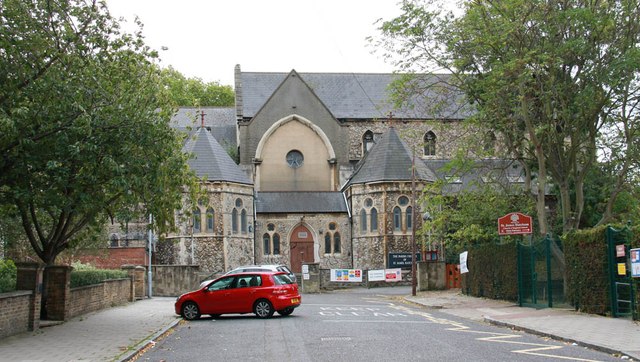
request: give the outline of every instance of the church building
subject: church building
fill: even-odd
[[[469,114],[467,108],[456,105],[463,97],[449,94],[445,105],[436,94],[426,94],[409,107],[395,108],[389,93],[391,83],[400,76],[395,74],[299,73],[292,69],[289,73],[244,72],[236,65],[235,74],[235,108],[182,108],[174,117],[172,124],[190,134],[183,150],[193,155],[189,165],[202,180],[209,199],[192,210],[177,211],[179,231],[165,236],[159,245],[156,256],[158,264],[199,265],[201,272],[222,272],[245,264],[287,264],[295,272],[300,272],[302,263],[318,263],[321,269],[351,268],[376,269],[389,267],[390,254],[411,252],[412,230],[421,226],[423,212],[417,199],[425,185],[447,176],[440,172],[441,167],[461,145],[465,128],[463,121]],[[421,250],[438,250],[441,246],[421,244]],[[454,179],[451,185],[461,187],[465,180]]]

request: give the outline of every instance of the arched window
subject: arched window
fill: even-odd
[[[278,233],[274,233],[276,234],[273,234],[273,254],[275,255],[279,255],[280,253],[280,237]]]
[[[331,252],[331,236],[330,232],[326,232],[325,234],[324,253],[326,254],[330,254]]]
[[[393,210],[394,230],[396,231],[400,231],[401,229],[401,210],[400,208],[396,206]]]
[[[410,205],[406,210],[406,229],[408,230],[412,230],[413,217],[412,208]]]
[[[247,231],[247,213],[245,209],[244,208],[241,212],[241,231],[242,233],[246,233]]]
[[[235,233],[233,234],[238,233],[238,213],[237,209],[233,208],[231,216],[232,220],[232,232]]]
[[[361,229],[362,232],[366,232],[367,230],[367,219],[366,210],[363,208],[360,213],[360,217]]]
[[[199,233],[201,230],[201,212],[199,208],[195,208],[193,211],[193,232],[195,233]]]
[[[119,245],[118,235],[114,233],[113,235],[112,233],[110,240],[111,240],[110,245],[112,247],[118,247]]]
[[[435,156],[436,154],[436,135],[431,131],[430,131],[425,134],[423,139],[424,143],[424,156]]]
[[[367,154],[373,146],[374,142],[373,133],[369,130],[364,133],[362,140],[363,150],[363,155]]]
[[[378,219],[377,210],[376,208],[372,208],[370,212],[371,223],[370,221],[371,232],[376,232],[378,229]]]
[[[264,255],[270,255],[271,251],[270,235],[266,233],[263,236],[263,251]]]
[[[211,207],[207,209],[206,218],[206,226],[207,232],[213,232],[214,228],[214,211]]]
[[[336,253],[341,253],[341,241],[339,232],[336,232],[334,235],[334,245],[333,252]]]
[[[494,133],[490,131],[488,131],[485,135],[483,145],[484,151],[490,154],[492,154],[495,150],[496,137]]]

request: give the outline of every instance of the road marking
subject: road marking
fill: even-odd
[[[350,341],[353,339],[350,337],[323,337],[322,336],[321,341]]]
[[[421,321],[417,321],[387,320],[378,320],[374,321],[368,320],[350,320],[342,319],[340,320],[324,320],[321,322],[338,323],[393,323],[414,324],[428,324],[431,322]]]
[[[564,346],[553,346],[542,344],[509,340],[512,339],[520,339],[521,335],[510,334],[491,332],[473,330],[462,323],[441,318],[435,317],[429,313],[413,310],[404,306],[394,305],[392,303],[391,307],[409,314],[418,315],[423,317],[433,323],[453,326],[446,330],[484,335],[489,336],[477,338],[476,340],[497,343],[504,343],[523,346],[537,347],[510,351],[513,353],[553,358],[586,362],[599,362],[596,360],[585,359],[574,357],[569,357],[538,352],[543,351],[559,350]]]

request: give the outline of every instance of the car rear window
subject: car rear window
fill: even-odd
[[[294,283],[288,275],[284,274],[277,274],[272,276],[275,282],[275,284],[279,285],[283,285],[294,284]]]

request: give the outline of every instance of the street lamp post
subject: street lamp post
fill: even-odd
[[[415,240],[416,227],[415,218],[416,213],[415,204],[415,187],[416,189],[415,180],[415,147],[413,148],[412,163],[412,212],[411,216],[412,220],[412,235],[411,239],[412,247],[412,296],[416,296],[417,283],[416,268],[417,270],[416,261],[416,256],[417,248]]]

